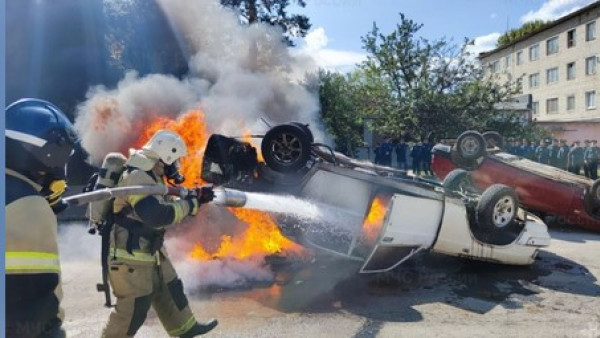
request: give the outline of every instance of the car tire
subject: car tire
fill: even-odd
[[[497,232],[501,232],[512,228],[515,222],[519,205],[518,197],[514,189],[508,186],[501,184],[494,184],[486,189],[481,196],[479,201],[476,207],[477,223],[480,229],[493,233]]]
[[[283,124],[275,127],[269,130],[265,135],[261,143],[261,147],[262,155],[266,164],[273,170],[278,172],[287,173],[295,172],[304,167],[310,158],[311,150],[311,140],[302,127],[295,124]]]
[[[501,134],[495,131],[487,131],[489,132],[484,132],[482,135],[485,141],[488,148],[492,148],[496,147],[501,150],[504,149],[505,143],[504,144],[504,139],[501,135]]]
[[[599,209],[600,205],[600,179],[597,179],[592,185],[592,186],[589,193],[592,203],[592,205]]]
[[[465,190],[468,186],[472,185],[472,183],[469,172],[463,169],[455,169],[448,173],[445,177],[442,184],[445,190],[453,192],[460,192]]]
[[[479,162],[476,160],[468,160],[461,157],[456,150],[457,149],[452,149],[450,155],[451,160],[457,167],[468,171],[475,170],[479,167]]]
[[[456,144],[456,149],[458,154],[462,159],[471,161],[478,159],[486,154],[486,142],[483,136],[479,132],[473,131],[466,131],[461,134],[458,138]]]
[[[290,122],[289,124],[298,126],[299,127],[308,135],[311,143],[314,143],[314,136],[311,130],[310,129],[308,124],[306,124],[298,122]]]

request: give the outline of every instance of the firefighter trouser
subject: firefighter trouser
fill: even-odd
[[[196,321],[188,305],[188,301],[183,291],[183,286],[168,258],[159,254],[160,258],[158,264],[148,265],[129,264],[119,261],[113,261],[109,263],[109,280],[117,300],[116,304],[103,331],[102,337],[132,337],[142,325],[151,306],[154,308],[163,326],[170,336],[180,336],[192,328]]]
[[[33,337],[56,338],[65,336],[61,326],[63,315],[59,305],[61,294],[60,282],[58,274],[52,274],[46,273],[44,274],[23,275],[13,274],[6,275],[6,337],[13,337],[26,338]]]

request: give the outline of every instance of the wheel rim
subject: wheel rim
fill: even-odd
[[[300,139],[296,136],[292,134],[288,133],[280,133],[272,142],[272,153],[275,160],[283,164],[291,164],[297,161],[301,157],[302,151],[302,144]]]
[[[492,217],[494,226],[498,228],[502,228],[508,225],[511,221],[513,217],[515,210],[515,204],[513,198],[506,196],[502,198],[495,204]]]
[[[474,156],[475,155],[479,152],[480,148],[479,143],[476,137],[470,136],[463,138],[461,145],[461,149],[464,155],[470,156]]]

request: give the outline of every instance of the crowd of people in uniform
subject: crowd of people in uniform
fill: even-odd
[[[434,145],[426,137],[423,141],[419,140],[415,142],[408,143],[401,137],[396,143],[389,139],[382,142],[374,149],[375,156],[374,163],[392,167],[392,153],[396,153],[396,167],[403,170],[409,170],[409,165],[415,175],[419,175],[423,174],[433,176],[431,168],[431,152]]]
[[[509,139],[506,152],[529,159],[536,162],[545,164],[580,175],[583,173],[585,176],[594,180],[598,178],[598,166],[600,149],[597,144],[597,140],[585,140],[581,146],[581,141],[577,140],[568,146],[566,139],[552,139],[546,138],[539,141],[537,145],[532,141],[525,139]]]
[[[578,139],[568,146],[566,139],[542,139],[537,142],[526,139],[516,139],[512,138],[508,140],[507,152],[519,156],[580,175],[582,174],[594,180],[598,178],[598,166],[600,151],[596,140],[584,140],[582,145]],[[408,142],[401,138],[396,141],[387,139],[377,145],[374,150],[375,157],[373,162],[380,165],[393,166],[392,159],[394,152],[396,156],[396,167],[403,170],[411,169],[415,175],[433,175],[431,168],[431,152],[434,144],[427,139]]]

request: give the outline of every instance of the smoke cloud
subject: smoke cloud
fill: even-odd
[[[200,109],[204,111],[209,132],[240,136],[239,125],[243,124],[253,133],[263,133],[269,128],[260,118],[274,124],[296,121],[310,124],[313,132],[318,139],[323,137],[318,120],[318,96],[300,84],[306,70],[313,69],[315,63],[303,56],[292,56],[282,38],[282,32],[277,28],[262,24],[240,25],[236,13],[223,7],[215,0],[158,0],[160,6],[168,18],[181,44],[181,48],[189,55],[189,73],[183,80],[163,73],[141,77],[131,69],[115,88],[99,86],[89,89],[85,101],[78,106],[75,127],[80,135],[83,148],[90,154],[89,162],[98,166],[106,154],[117,150],[125,154],[138,138],[143,127],[158,117],[175,118],[191,109]],[[222,208],[204,208],[204,213],[169,233],[166,246],[186,286],[193,289],[206,286],[234,287],[254,282],[267,282],[273,280],[273,274],[264,261],[264,256],[253,257],[243,261],[228,259],[205,261],[192,260],[189,255],[195,243],[200,243],[208,250],[219,244],[222,234],[233,235],[245,226]]]
[[[291,55],[278,28],[263,24],[241,25],[234,11],[224,8],[215,0],[186,1],[182,0],[160,0],[159,3],[179,37],[183,48],[189,55],[189,74],[181,80],[169,75],[155,74],[140,78],[135,71],[129,71],[114,89],[98,86],[90,89],[86,96],[86,101],[78,106],[75,126],[80,135],[83,147],[90,155],[90,163],[99,165],[104,157],[110,151],[126,151],[138,136],[141,127],[158,116],[174,118],[190,109],[201,109],[205,112],[207,124],[211,132],[238,135],[241,122],[254,133],[260,133],[269,129],[260,118],[274,124],[296,121],[310,124],[317,138],[324,137],[317,119],[318,105],[318,96],[299,84],[306,70],[313,69],[315,63],[305,57]]]

